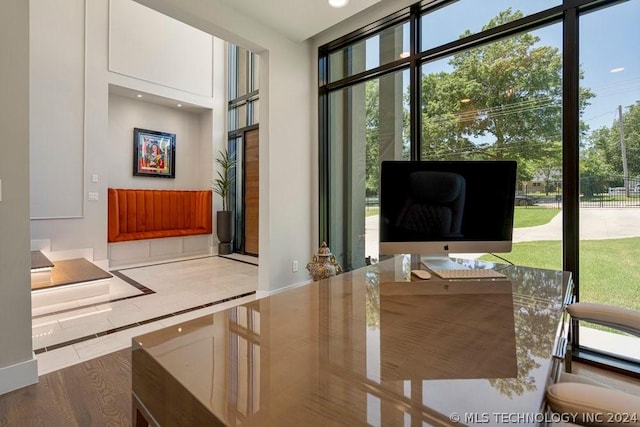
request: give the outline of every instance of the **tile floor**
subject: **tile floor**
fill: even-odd
[[[114,275],[109,284],[110,291],[108,295],[33,309],[33,345],[38,361],[38,370],[40,375],[128,347],[135,336],[228,308],[255,299],[258,283],[257,257],[234,256],[227,257],[215,256],[167,262],[143,266],[119,267],[110,272]]]

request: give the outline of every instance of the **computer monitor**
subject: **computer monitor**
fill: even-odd
[[[516,160],[461,160],[457,161],[383,161],[381,165],[380,196],[380,216],[379,245],[380,255],[405,254],[418,254],[435,257],[447,257],[451,253],[505,253],[511,251],[516,183]]]

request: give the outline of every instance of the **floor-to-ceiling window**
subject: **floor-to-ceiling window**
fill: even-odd
[[[379,164],[384,159],[409,159],[408,109],[410,77],[406,66],[395,67],[397,60],[402,58],[409,52],[409,26],[406,20],[390,26],[364,39],[342,47],[329,55],[327,73],[329,82],[353,79],[353,83],[340,87],[327,93],[328,114],[326,119],[329,123],[327,137],[328,166],[327,174],[330,178],[327,183],[329,217],[340,220],[329,220],[327,224],[332,252],[337,255],[348,268],[358,268],[378,258],[377,203],[379,192]],[[364,73],[366,78],[357,78]]]
[[[229,99],[228,110],[228,151],[236,159],[236,175],[235,184],[230,192],[230,204],[234,214],[234,222],[233,247],[234,251],[251,255],[258,255],[259,189],[258,127],[259,119],[258,114],[259,108],[259,59],[257,54],[229,43],[228,58],[228,95]]]
[[[515,209],[514,249],[511,253],[499,255],[517,264],[540,267],[558,267],[562,264],[561,227],[549,227],[537,230],[522,226],[534,215],[559,222],[560,216],[556,185],[546,185],[548,180],[556,181],[562,172],[562,27],[558,22],[530,31],[520,32],[437,59],[424,62],[420,69],[421,90],[419,103],[421,124],[420,133],[420,160],[516,160],[518,164],[517,190],[519,194],[537,197],[534,204],[518,204]],[[487,26],[497,26],[521,17],[521,12],[506,10],[487,20]],[[531,249],[541,245],[547,247],[544,260],[529,257]],[[491,254],[465,254],[482,258],[493,259]],[[491,192],[491,183],[486,182],[486,192]]]
[[[583,116],[580,150],[580,290],[579,297],[581,301],[613,304],[634,309],[640,309],[640,269],[638,263],[640,256],[640,56],[635,42],[640,38],[640,28],[637,21],[640,17],[640,1],[630,1],[585,13],[580,18],[580,60],[584,78],[581,82],[582,87],[590,90],[589,104]],[[611,353],[640,362],[640,347],[630,338],[608,329],[582,323],[579,332],[582,349],[593,349],[606,354]]]
[[[586,225],[608,231],[606,220],[628,233],[637,228],[640,202],[633,204],[633,197],[640,194],[640,170],[633,169],[634,144],[638,144],[634,111],[638,99],[633,70],[640,57],[632,48],[634,18],[640,17],[638,1],[519,1],[491,0],[480,3],[468,0],[420,3],[320,48],[320,238],[327,241],[343,266],[350,270],[377,260],[377,205],[379,164],[386,159],[424,160],[445,159],[517,159],[518,179],[512,253],[496,255],[516,264],[572,271],[581,299],[601,291],[607,298],[589,298],[640,309],[640,287],[629,271],[640,272],[633,264],[640,244],[631,235],[593,235]],[[615,217],[612,210],[600,214],[584,202],[604,199],[605,194],[610,199],[626,199],[628,207]],[[599,277],[619,277],[605,287]],[[596,184],[596,177],[612,176],[606,184]],[[615,53],[620,64],[609,63],[608,56]],[[494,260],[492,254],[465,254]],[[626,148],[626,166],[622,162],[621,146]],[[624,75],[627,86],[613,80]],[[609,72],[626,65],[625,71]],[[615,243],[615,255],[608,247]],[[603,116],[609,109],[615,115]],[[607,216],[598,222],[597,215]]]
[[[348,266],[356,268],[378,258],[378,225],[379,167],[381,159],[408,159],[408,145],[403,137],[406,133],[404,120],[403,91],[407,84],[408,75],[407,71],[399,71],[331,93],[329,99],[331,114],[330,119],[334,124],[330,138],[331,161],[329,166],[333,179],[330,184],[330,216],[344,220],[330,222],[330,235],[344,237],[336,240],[331,239],[333,252],[340,255]]]

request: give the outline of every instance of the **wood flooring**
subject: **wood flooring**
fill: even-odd
[[[0,426],[22,427],[41,426],[45,427],[96,426],[131,426],[131,348],[126,349],[40,376],[38,383],[0,396]]]
[[[44,426],[48,427],[91,426],[131,426],[131,349],[129,348],[91,360],[41,376],[38,383],[0,396],[0,427],[21,427]],[[574,362],[572,372],[589,376],[608,384],[640,396],[640,380],[613,373],[591,366]]]

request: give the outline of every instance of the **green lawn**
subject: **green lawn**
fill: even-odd
[[[514,214],[514,228],[521,228],[542,225],[547,223],[561,211],[555,208],[548,208],[540,206],[530,206],[528,207],[516,207]]]
[[[620,239],[580,241],[580,300],[616,304],[640,310],[640,269],[637,264],[640,260],[640,238],[624,238]],[[562,263],[561,256],[562,250],[560,241],[515,242],[511,253],[504,254],[496,254],[515,264],[520,265],[551,269],[562,269]],[[517,228],[523,224],[541,225],[553,217],[549,211],[559,212],[555,209],[534,209],[530,208],[516,208],[516,214],[514,222]],[[504,262],[491,255],[484,255],[480,259],[498,262]]]

